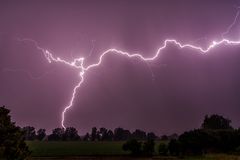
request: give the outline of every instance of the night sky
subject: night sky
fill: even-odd
[[[222,35],[232,23],[238,11],[240,1],[234,0],[77,0],[56,0],[22,1],[0,0],[0,105],[6,105],[11,111],[12,118],[20,126],[30,125],[39,128],[45,128],[50,132],[53,128],[61,127],[61,113],[70,100],[74,86],[79,82],[79,71],[61,63],[48,63],[42,52],[38,50],[32,41],[19,41],[19,39],[29,38],[37,42],[39,46],[52,52],[54,55],[70,61],[78,57],[85,57],[87,65],[97,62],[102,52],[110,48],[114,48],[131,53],[139,53],[147,57],[153,56],[166,38],[174,38],[184,44],[188,43],[206,48],[214,40],[222,40]],[[141,129],[159,134],[180,133],[186,130],[200,127],[205,114],[220,114],[232,120],[233,127],[240,127],[240,46],[230,46],[222,45],[205,54],[192,49],[182,49],[172,44],[167,47],[156,60],[147,63],[141,60],[114,54],[106,56],[100,66],[87,72],[83,84],[77,91],[73,106],[66,114],[65,125],[76,127],[81,135],[90,130],[93,126],[111,128],[121,127],[132,130]],[[240,40],[240,17],[224,37],[233,40]]]

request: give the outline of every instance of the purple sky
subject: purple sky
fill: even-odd
[[[130,52],[138,52],[145,56],[153,56],[166,38],[174,38],[183,43],[189,43],[205,47],[213,40],[220,40],[222,34],[233,21],[240,5],[240,1],[234,0],[122,0],[58,0],[20,1],[2,0],[0,6],[0,105],[5,105],[10,108],[13,119],[21,126],[30,125],[40,128],[45,128],[49,131],[54,128],[60,127],[62,109],[69,103],[73,88],[79,80],[78,72],[70,67],[56,63],[49,64],[40,51],[30,42],[20,42],[16,38],[30,38],[38,42],[40,46],[51,51],[55,55],[70,60],[77,57],[86,57],[87,65],[96,62],[102,52],[110,48],[115,48]],[[82,135],[93,126],[110,128],[123,127],[132,130],[138,128],[162,134],[175,132],[179,133],[185,130],[199,127],[205,114],[217,113],[232,119],[234,127],[240,127],[240,51],[240,46],[221,46],[211,51],[205,56],[192,49],[181,49],[171,44],[154,62],[148,64],[137,59],[129,59],[123,56],[113,55],[106,56],[101,66],[85,74],[85,81],[78,91],[73,107],[66,114],[66,126],[75,126]],[[240,23],[236,23],[225,37],[234,40],[238,40],[240,35],[239,27]]]

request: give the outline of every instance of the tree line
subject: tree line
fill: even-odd
[[[73,127],[67,127],[66,129],[62,128],[57,128],[53,129],[51,134],[47,135],[45,129],[40,129],[36,131],[34,127],[30,126],[26,126],[21,129],[24,133],[24,136],[25,140],[31,140],[52,141],[125,141],[131,139],[144,140],[149,139],[153,139],[155,140],[160,138],[157,136],[152,132],[146,133],[146,132],[139,129],[136,129],[133,133],[128,130],[124,129],[120,127],[116,128],[112,131],[111,129],[107,129],[103,127],[102,127],[98,129],[95,127],[93,127],[90,133],[87,133],[83,136],[79,136],[77,129]],[[172,137],[177,135],[175,135],[167,136],[166,135],[161,138],[165,139],[169,139],[172,136]]]
[[[232,121],[219,115],[212,115],[210,116],[205,116],[204,120],[201,126],[201,128],[192,130],[185,132],[182,134],[176,139],[171,140],[168,144],[168,146],[169,154],[177,156],[192,155],[203,155],[209,153],[229,153],[233,154],[236,153],[240,153],[240,128],[236,129],[235,129],[230,125]]]
[[[158,146],[159,155],[166,156],[178,156],[182,157],[192,155],[203,155],[209,153],[221,153],[240,154],[240,129],[234,129],[230,124],[232,121],[219,115],[212,115],[210,116],[206,116],[200,128],[188,131],[185,132],[178,137],[170,140],[164,143],[160,143]],[[123,150],[130,151],[131,154],[136,156],[145,155],[153,155],[154,151],[153,149],[155,145],[154,140],[148,140],[142,144],[142,142],[135,139],[131,139],[126,142],[123,146]],[[147,147],[147,152],[145,151]]]
[[[200,128],[187,131],[179,135],[174,134],[170,136],[165,136],[157,137],[153,132],[147,133],[141,130],[137,129],[133,132],[119,127],[113,130],[93,127],[90,133],[87,133],[83,136],[79,136],[77,129],[70,127],[65,129],[61,128],[57,128],[53,129],[51,134],[47,135],[45,129],[39,129],[36,131],[34,127],[28,126],[21,128],[17,126],[12,122],[9,113],[11,111],[4,107],[0,107],[0,158],[9,159],[25,159],[31,154],[24,140],[56,141],[125,141],[122,147],[123,151],[128,151],[131,155],[138,156],[151,156],[156,153],[154,149],[156,144],[155,141],[157,140],[161,142],[157,147],[158,149],[158,154],[164,156],[179,156],[181,157],[187,155],[203,155],[209,153],[240,153],[240,129],[234,129],[231,125],[231,120],[216,114],[208,116],[206,115]]]

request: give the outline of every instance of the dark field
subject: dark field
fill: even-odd
[[[62,160],[73,160],[80,159],[89,160],[93,159],[94,160],[98,159],[117,160],[126,160],[130,159],[143,160],[153,159],[166,160],[176,160],[179,158],[169,157],[163,157],[157,156],[157,147],[160,142],[156,143],[155,153],[156,155],[152,158],[133,158],[127,155],[129,154],[121,149],[124,142],[76,142],[78,141],[70,142],[50,142],[30,141],[26,142],[29,146],[29,147],[32,152],[32,159],[37,160],[37,159],[42,160],[42,159],[47,160],[53,160],[57,159]],[[192,160],[203,160],[201,159],[208,160],[240,160],[240,156],[227,155],[223,154],[212,154],[202,157],[188,157],[183,159]]]
[[[81,142],[77,141],[71,142],[47,142],[31,141],[26,142],[29,146],[33,157],[37,156],[38,157],[48,157],[69,156],[83,156],[104,155],[127,155],[128,153],[123,151],[122,148],[122,144],[125,142]]]

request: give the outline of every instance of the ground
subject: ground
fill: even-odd
[[[79,141],[67,142],[46,142],[32,141],[28,141],[27,143],[30,148],[33,157],[37,156],[38,157],[44,157],[73,156],[82,156],[103,155],[127,155],[128,153],[123,151],[122,148],[122,144],[125,142],[83,142]]]
[[[48,142],[32,141],[28,141],[27,143],[29,147],[32,152],[32,159],[35,160],[75,160],[79,159],[88,160],[100,160],[104,159],[109,160],[123,160],[121,159],[128,160],[128,159],[145,160],[155,159],[162,160],[179,160],[175,157],[163,157],[157,156],[157,152],[155,153],[156,155],[152,158],[133,158],[128,156],[128,152],[124,152],[122,149],[122,144],[125,142],[83,142],[79,141],[69,142]],[[190,160],[240,160],[240,156],[235,155],[217,154],[210,154],[212,155],[207,155],[203,157],[187,157],[183,159]],[[157,151],[158,141],[156,145],[155,151]]]

